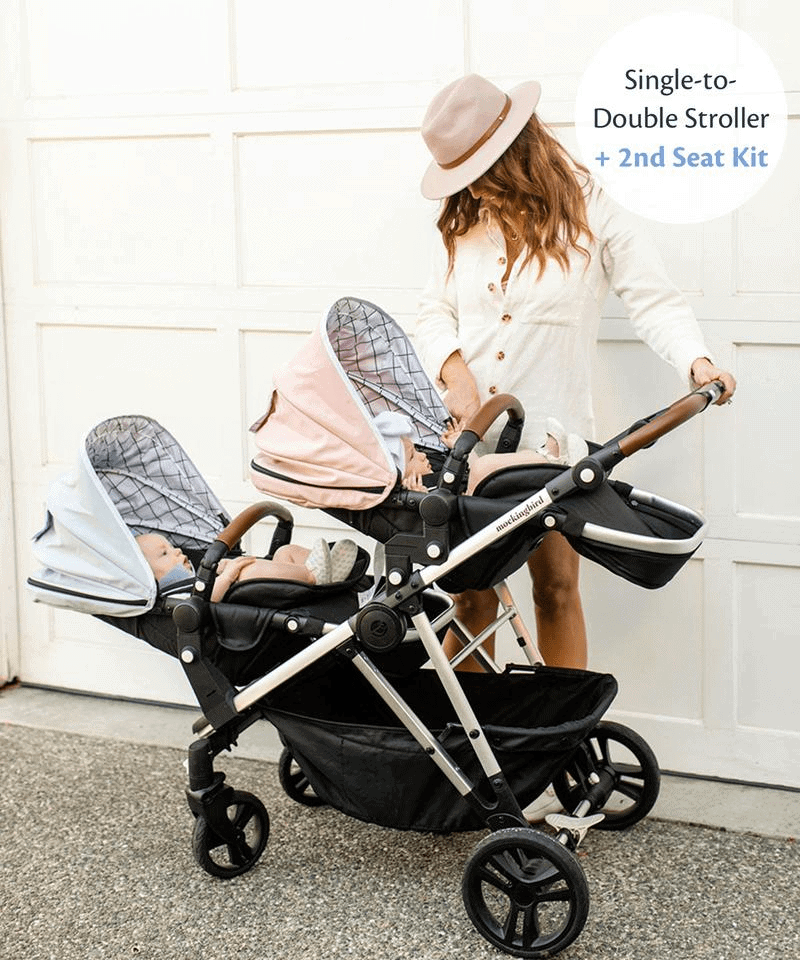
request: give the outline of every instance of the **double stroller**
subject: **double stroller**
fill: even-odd
[[[575,852],[589,828],[625,830],[650,812],[659,791],[659,768],[649,745],[631,729],[602,719],[618,688],[610,674],[545,667],[505,582],[550,530],[560,531],[578,552],[631,582],[654,589],[669,581],[700,545],[706,528],[699,514],[609,477],[613,466],[696,414],[721,395],[715,383],[640,421],[569,468],[548,463],[510,466],[484,479],[468,497],[469,452],[499,422],[498,451],[512,452],[519,441],[525,414],[512,396],[495,397],[478,412],[450,450],[441,443],[448,415],[401,328],[377,306],[350,297],[336,302],[288,368],[277,376],[268,411],[258,424],[251,479],[269,497],[231,519],[173,436],[148,417],[127,416],[104,421],[86,434],[77,470],[51,488],[46,524],[33,545],[42,568],[27,581],[37,600],[93,614],[180,660],[202,710],[189,751],[187,799],[194,817],[193,852],[200,866],[215,877],[232,878],[255,866],[270,834],[268,812],[257,797],[229,786],[213,761],[260,718],[275,724],[284,745],[278,776],[288,796],[309,807],[324,804],[362,820],[394,828],[431,832],[487,830],[465,865],[461,890],[467,913],[479,933],[502,951],[527,958],[551,956],[573,942],[585,924],[589,906],[588,884]],[[219,603],[210,601],[218,561],[237,552],[247,531],[265,518],[274,525],[269,555],[292,538],[293,517],[285,502],[321,508],[377,543],[373,565],[362,547],[347,581],[322,586],[268,579],[234,583]],[[425,491],[407,490],[374,418],[385,410],[405,413],[433,469]],[[159,532],[191,557],[196,573],[177,593],[161,594],[134,538],[142,532]],[[457,620],[450,593],[494,587],[500,601],[497,622],[475,637]],[[548,816],[549,833],[529,827],[522,810],[551,783],[566,812]],[[483,649],[486,638],[504,626],[516,639],[523,663],[501,666]],[[461,653],[449,661],[441,641],[449,630],[461,641]],[[481,662],[483,673],[454,670],[469,655]]]

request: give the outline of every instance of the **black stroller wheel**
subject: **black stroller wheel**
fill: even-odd
[[[656,757],[646,741],[632,729],[614,722],[602,721],[596,727],[564,769],[553,781],[556,794],[568,813],[572,813],[592,787],[589,777],[593,774],[607,773],[614,782],[604,805],[593,812],[603,812],[606,818],[597,825],[598,829],[623,830],[638,822],[648,814],[655,804],[660,789],[660,771]]]
[[[491,834],[479,843],[468,860],[463,877],[462,892],[467,913],[480,934],[496,947],[512,955],[529,958],[548,957],[568,946],[580,933],[588,916],[589,902],[588,885],[582,868],[570,851],[549,836],[528,828],[506,828]]]
[[[286,794],[293,800],[303,805],[311,807],[322,806],[326,803],[314,793],[313,787],[288,748],[284,748],[279,761],[278,770],[279,781]]]
[[[241,791],[231,791],[225,813],[234,831],[233,839],[224,839],[215,832],[204,815],[200,815],[196,818],[192,839],[193,853],[199,865],[209,874],[226,880],[247,872],[255,865],[265,848],[269,834],[269,816],[262,802],[254,795]]]

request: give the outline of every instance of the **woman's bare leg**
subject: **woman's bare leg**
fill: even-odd
[[[493,589],[479,591],[469,590],[455,596],[456,617],[469,631],[475,637],[494,621],[497,615],[498,599]],[[443,645],[445,652],[450,659],[463,648],[459,640],[452,632],[448,630]],[[470,672],[484,672],[484,667],[471,655],[460,664],[458,669]],[[483,646],[489,656],[494,658],[494,636],[486,640]]]
[[[537,630],[537,641],[546,665],[587,669],[587,637],[579,589],[579,556],[570,546],[567,540],[558,533],[547,533],[537,550],[527,559],[533,582],[533,593]]]

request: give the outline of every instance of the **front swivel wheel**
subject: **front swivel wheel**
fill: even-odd
[[[231,790],[226,798],[224,810],[221,814],[227,822],[220,823],[216,829],[211,825],[210,818],[203,813],[196,817],[192,840],[193,853],[200,866],[211,875],[224,879],[228,879],[244,873],[253,867],[263,852],[269,836],[269,816],[262,802],[255,796],[247,792]]]
[[[493,833],[480,842],[468,860],[463,877],[462,890],[466,911],[479,933],[495,946],[512,955],[528,958],[549,957],[563,949],[575,940],[581,931],[588,915],[589,901],[588,885],[582,868],[570,851],[549,836],[528,828],[506,828]]]

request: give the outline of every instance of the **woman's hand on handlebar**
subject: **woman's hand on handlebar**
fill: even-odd
[[[736,389],[736,381],[732,374],[717,367],[706,357],[696,358],[691,367],[691,377],[696,387],[701,387],[713,381],[719,381],[724,385],[725,389],[720,398],[716,401],[717,405],[730,401]]]

